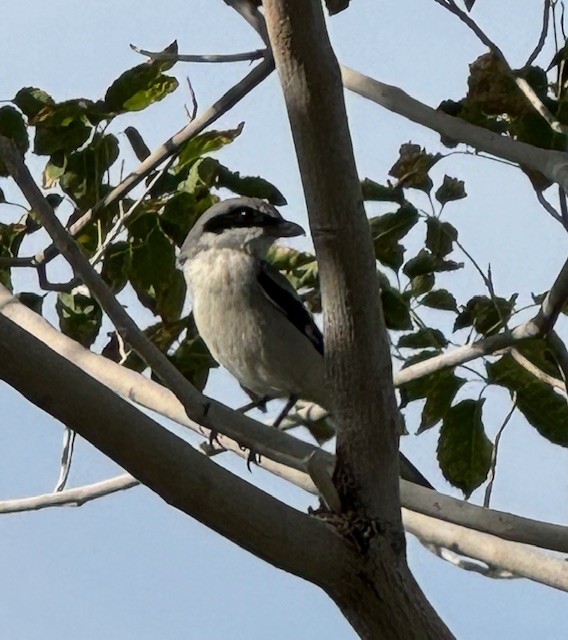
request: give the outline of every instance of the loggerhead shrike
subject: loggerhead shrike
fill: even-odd
[[[241,197],[226,200],[212,206],[197,221],[181,247],[178,263],[183,269],[193,303],[193,315],[199,332],[215,360],[229,371],[245,389],[260,400],[283,398],[289,400],[274,424],[279,424],[298,398],[314,402],[327,410],[331,406],[325,384],[322,334],[287,278],[265,261],[267,251],[278,238],[299,236],[305,233],[302,227],[283,218],[275,207],[260,199]],[[427,482],[411,464],[403,460],[403,477],[422,484]]]

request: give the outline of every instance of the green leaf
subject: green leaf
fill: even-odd
[[[444,205],[450,202],[465,198],[467,195],[464,185],[464,181],[445,175],[441,186],[436,190],[435,197],[437,201]]]
[[[403,191],[401,186],[397,185],[382,185],[366,177],[361,183],[362,192],[364,201],[371,201],[394,202],[402,205],[405,200]]]
[[[448,410],[444,418],[439,437],[437,452],[438,461],[444,477],[454,486],[462,490],[466,498],[486,480],[491,464],[493,446],[485,433],[482,421],[482,408],[485,400],[475,400],[470,399],[462,401]]]
[[[200,157],[218,150],[235,140],[241,134],[245,122],[241,122],[236,129],[221,131],[215,130],[206,132],[196,136],[187,141],[181,148],[178,158],[178,162],[175,167],[175,171],[178,172],[190,165]]]
[[[329,416],[315,421],[310,421],[303,425],[309,432],[319,445],[321,446],[333,438],[336,434],[336,429],[331,418]]]
[[[266,180],[257,176],[241,176],[239,172],[233,172],[219,163],[216,184],[217,188],[225,188],[235,193],[243,196],[259,198],[266,200],[274,205],[279,206],[286,205],[287,201],[282,194],[276,187]]]
[[[151,153],[142,136],[138,130],[133,125],[125,128],[124,132],[133,150],[135,155],[139,162],[143,162]]]
[[[51,96],[41,89],[33,87],[25,87],[18,91],[12,102],[29,118],[34,118],[46,105],[54,105],[55,102]]]
[[[43,314],[42,313],[42,307],[44,299],[46,294],[42,295],[37,294],[32,292],[20,292],[16,296],[20,302],[33,311],[39,315]]]
[[[513,294],[509,300],[502,298],[496,296],[494,300],[486,296],[474,296],[466,305],[457,317],[454,326],[454,331],[463,328],[473,326],[478,333],[488,336],[497,333],[503,326],[503,322],[507,322],[510,318],[516,302],[517,294]]]
[[[388,329],[402,331],[412,329],[412,323],[408,301],[400,291],[389,285],[383,282],[381,285],[381,301],[386,325]]]
[[[108,246],[104,251],[101,276],[115,294],[121,291],[127,283],[131,266],[132,253],[130,243],[124,241],[120,241]]]
[[[177,246],[181,246],[187,235],[197,220],[206,210],[219,201],[219,198],[207,192],[198,197],[192,193],[185,191],[176,192],[167,202],[160,217],[160,224],[163,230],[174,242]]]
[[[426,402],[423,409],[421,417],[421,422],[416,434],[419,434],[435,426],[439,421],[443,419],[449,410],[454,399],[458,391],[467,380],[456,376],[452,370],[444,370],[432,376],[431,383],[429,387]]]
[[[15,223],[8,224],[0,223],[0,257],[11,258],[17,256],[22,242],[28,230],[25,224]],[[10,267],[0,268],[0,282],[10,290],[12,290],[11,271]]]
[[[170,360],[183,375],[187,379],[199,390],[203,390],[207,381],[210,369],[219,366],[210,354],[203,340],[199,337],[191,337],[184,339],[176,351],[170,356]]]
[[[532,426],[544,437],[552,443],[568,447],[568,406],[565,398],[554,391],[553,387],[537,378],[524,367],[510,353],[501,357],[497,362],[486,365],[490,381],[494,384],[500,385],[517,394],[517,407],[523,414],[528,422]],[[548,349],[544,340],[535,340],[521,346],[517,346],[517,350],[540,369],[559,378],[558,368],[551,362]]]
[[[389,175],[398,179],[398,185],[407,188],[412,187],[423,191],[429,193],[432,187],[432,181],[428,175],[429,170],[443,157],[441,154],[430,154],[418,145],[410,143],[406,143],[400,146],[398,161],[390,168]]]
[[[315,255],[308,252],[301,252],[292,248],[281,245],[272,245],[267,254],[267,261],[280,271],[293,271],[312,263],[315,261]]]
[[[59,293],[56,303],[56,310],[59,318],[61,331],[87,348],[91,346],[95,340],[99,332],[102,321],[102,311],[97,301],[92,297],[78,293]]]
[[[23,154],[28,150],[29,143],[26,125],[20,113],[14,108],[10,106],[0,107],[0,135],[5,137],[11,140],[19,151]],[[8,176],[9,173],[3,161],[0,158],[0,176]]]
[[[453,295],[445,289],[440,289],[427,293],[419,303],[425,306],[436,309],[458,312],[456,300]]]
[[[410,402],[420,399],[427,398],[432,388],[438,379],[447,375],[453,376],[453,369],[445,369],[422,377],[400,386],[401,406],[404,407]],[[440,354],[440,350],[425,350],[408,358],[402,368],[404,370],[410,366],[427,360]]]
[[[143,110],[152,104],[161,100],[178,87],[178,82],[176,78],[163,74],[158,65],[144,63],[124,72],[111,84],[105,95],[104,101],[107,109],[114,114]]]
[[[89,146],[80,151],[74,152],[68,155],[64,171],[59,178],[59,183],[62,189],[82,208],[86,209],[94,205],[104,194],[108,188],[104,183],[105,174],[118,158],[119,150],[117,138],[113,134],[106,135],[96,134]]]
[[[52,194],[47,194],[45,197],[47,201],[54,211],[59,205],[60,205],[64,198],[60,194],[54,193],[50,193]]]
[[[386,265],[397,271],[403,263],[404,248],[397,242],[407,234],[418,221],[418,213],[412,205],[408,204],[404,204],[394,213],[390,213],[372,218],[369,221],[375,252],[376,258]]]
[[[408,261],[403,268],[403,272],[408,278],[412,279],[419,276],[431,273],[457,270],[463,267],[463,263],[458,263],[454,261],[448,261],[434,255],[426,249],[422,249],[416,256]]]
[[[286,276],[292,285],[296,290],[305,289],[316,289],[319,293],[319,273],[317,261],[313,254],[306,252],[301,252],[291,248],[280,245],[273,245],[270,249],[267,255],[267,261],[271,263],[276,269],[285,272]]]
[[[173,244],[164,233],[160,225],[158,215],[147,213],[138,217],[128,224],[129,239],[132,255],[131,259],[130,280],[141,303],[154,313],[160,315],[165,322],[172,322],[179,319],[185,297],[185,286],[183,275],[175,268],[175,253]]]
[[[412,278],[411,283],[411,288],[413,297],[417,297],[431,290],[435,283],[435,277],[433,274],[429,273]]]
[[[83,99],[77,99],[54,104],[49,103],[32,118],[30,118],[30,124],[36,127],[34,142],[34,153],[38,155],[52,155],[58,152],[68,153],[80,147],[88,140],[92,133],[94,125],[98,124],[106,115],[101,109],[101,104]]]
[[[400,348],[404,348],[419,349],[432,347],[436,349],[441,349],[446,347],[448,342],[443,334],[440,330],[431,328],[422,328],[415,332],[400,337],[397,346]]]
[[[417,434],[433,427],[446,415],[457,392],[467,380],[456,376],[453,368],[436,371],[400,386],[401,407],[405,407],[410,402],[425,398],[426,402],[423,408],[420,425],[418,429]],[[438,355],[439,351],[426,350],[407,359],[404,365],[403,370],[410,366],[427,360]]]
[[[172,68],[176,64],[177,60],[173,59],[167,60],[163,60],[155,59],[149,61],[146,63],[155,67],[161,71],[166,71]],[[176,39],[173,42],[164,49],[160,52],[163,53],[178,55],[178,44]]]
[[[442,258],[453,251],[453,243],[458,239],[458,232],[449,222],[442,222],[438,219],[434,217],[429,217],[426,222],[427,226],[426,246],[436,258]]]

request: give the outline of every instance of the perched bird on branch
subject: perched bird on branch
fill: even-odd
[[[266,261],[267,252],[276,239],[301,235],[305,231],[298,224],[285,220],[275,207],[260,199],[243,197],[229,199],[214,205],[199,218],[182,245],[178,261],[184,272],[193,302],[194,319],[200,334],[215,360],[229,371],[248,392],[261,401],[284,398],[287,402],[275,423],[277,427],[299,398],[311,401],[330,411],[331,405],[325,383],[323,337],[312,317],[287,279]],[[412,481],[430,486],[417,470],[404,458],[403,476]]]

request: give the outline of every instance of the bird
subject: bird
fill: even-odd
[[[299,224],[286,220],[274,206],[260,198],[238,197],[224,200],[213,205],[198,218],[182,245],[177,261],[184,274],[193,306],[193,317],[199,333],[214,359],[234,376],[240,384],[259,404],[274,399],[288,400],[273,425],[278,426],[299,398],[314,402],[329,412],[332,406],[325,381],[324,344],[322,333],[288,279],[267,261],[268,250],[279,239],[304,235],[305,231]],[[409,461],[409,480],[423,484],[428,482]]]

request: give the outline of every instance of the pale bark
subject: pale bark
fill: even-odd
[[[92,352],[58,331],[43,318],[24,305],[0,284],[0,313],[107,387],[112,392],[192,430],[207,440],[211,432],[202,425],[190,419],[173,393],[155,381]],[[563,526],[534,520],[477,506],[401,480],[401,502],[404,507],[445,522],[452,523],[503,538],[561,552],[568,553],[568,529]],[[265,451],[258,464],[264,469],[297,485],[309,492],[318,494],[307,473],[310,459],[317,450],[327,463],[328,468],[333,468],[334,458],[309,443],[298,440],[289,434],[258,423],[258,430],[253,436],[259,439],[254,448]],[[227,409],[224,421],[224,430],[236,433],[236,440],[219,435],[222,446],[245,459],[249,453],[242,450],[238,442],[247,436],[247,432],[240,433],[240,414]],[[101,398],[98,405],[106,405],[106,398]],[[287,460],[289,466],[276,461]],[[420,532],[415,529],[414,533],[420,538]]]
[[[348,128],[339,68],[329,41],[319,0],[311,0],[300,3],[289,0],[266,0],[264,4],[267,27],[292,129],[320,271],[326,342],[326,368],[338,422],[336,483],[343,509],[338,527],[357,544],[351,564],[343,567],[345,581],[328,591],[361,638],[452,638],[451,634],[424,596],[407,567],[402,530],[398,481],[397,407],[393,388],[390,354],[375,272],[375,261]]]
[[[274,565],[326,588],[340,580],[340,568],[350,559],[349,549],[344,540],[321,521],[293,509],[221,467],[131,405],[106,389],[103,385],[35,338],[0,313],[0,378],[13,387],[34,404],[77,432],[170,504],[198,520],[243,548]]]

